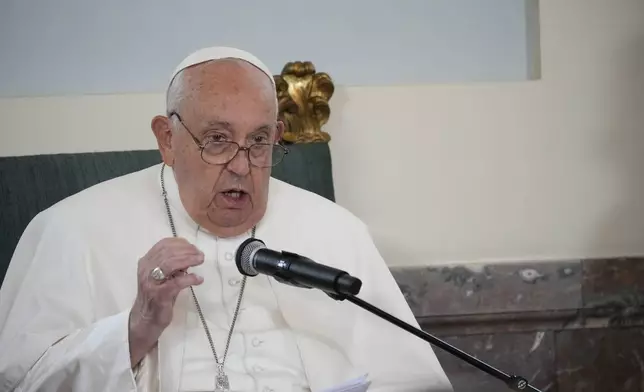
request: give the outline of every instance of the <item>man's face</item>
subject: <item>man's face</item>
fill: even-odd
[[[193,220],[213,234],[224,237],[237,236],[249,230],[260,221],[266,210],[271,169],[257,167],[249,163],[248,151],[239,150],[230,162],[223,164],[209,164],[202,159],[201,152],[190,133],[203,145],[210,141],[229,141],[238,143],[242,147],[248,147],[256,143],[274,143],[280,140],[283,130],[283,124],[277,121],[277,110],[273,86],[267,75],[250,64],[235,60],[222,60],[201,64],[185,70],[181,76],[181,98],[175,109],[178,115],[152,121],[158,139],[160,134],[170,138],[166,149],[159,143],[166,163],[173,167],[178,184],[182,203]]]

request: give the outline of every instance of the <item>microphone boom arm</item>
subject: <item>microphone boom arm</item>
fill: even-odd
[[[484,372],[502,381],[512,390],[518,392],[528,391],[541,392],[539,389],[529,384],[525,378],[518,376],[509,374],[497,369],[473,356],[426,332],[414,327],[407,323],[353,295],[327,294],[332,298],[336,300],[346,300],[383,319],[401,328],[427,342],[444,350]]]
[[[332,267],[317,263],[312,260],[294,253],[285,251],[279,252],[267,248],[263,241],[253,238],[249,238],[240,245],[236,253],[235,259],[236,265],[240,273],[246,276],[255,276],[261,273],[272,277],[279,282],[297,287],[310,289],[315,288],[321,290],[334,300],[346,300],[383,319],[466,362],[480,370],[504,382],[511,390],[520,392],[525,391],[542,392],[530,384],[525,378],[507,374],[468,354],[457,348],[405,322],[357,297],[363,283],[357,278],[352,276],[346,272]]]

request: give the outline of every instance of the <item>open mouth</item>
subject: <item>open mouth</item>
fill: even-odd
[[[238,200],[239,199],[246,195],[246,192],[239,190],[229,190],[222,193],[226,196],[226,197]]]
[[[242,190],[238,189],[229,189],[219,193],[215,198],[216,201],[219,207],[236,209],[243,208],[250,199],[248,193]]]

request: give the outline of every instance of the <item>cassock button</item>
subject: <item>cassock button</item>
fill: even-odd
[[[253,338],[251,342],[251,343],[253,347],[257,347],[261,346],[264,342],[265,341],[258,339],[260,338]]]
[[[225,259],[228,261],[232,261],[233,259],[233,254],[230,252],[226,252],[225,255]]]
[[[229,285],[232,286],[236,286],[240,283],[240,279],[236,278],[232,278],[228,280]]]

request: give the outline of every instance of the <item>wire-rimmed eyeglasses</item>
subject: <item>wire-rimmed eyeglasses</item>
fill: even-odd
[[[199,141],[190,130],[183,121],[181,117],[176,111],[169,113],[169,117],[175,116],[190,135],[197,146],[200,150],[202,160],[208,164],[219,165],[223,165],[229,163],[235,158],[239,151],[247,151],[248,159],[251,165],[261,168],[273,167],[281,163],[284,157],[290,151],[285,147],[278,143],[273,144],[269,143],[254,143],[247,147],[243,147],[233,141],[223,141],[209,140],[205,142]]]

